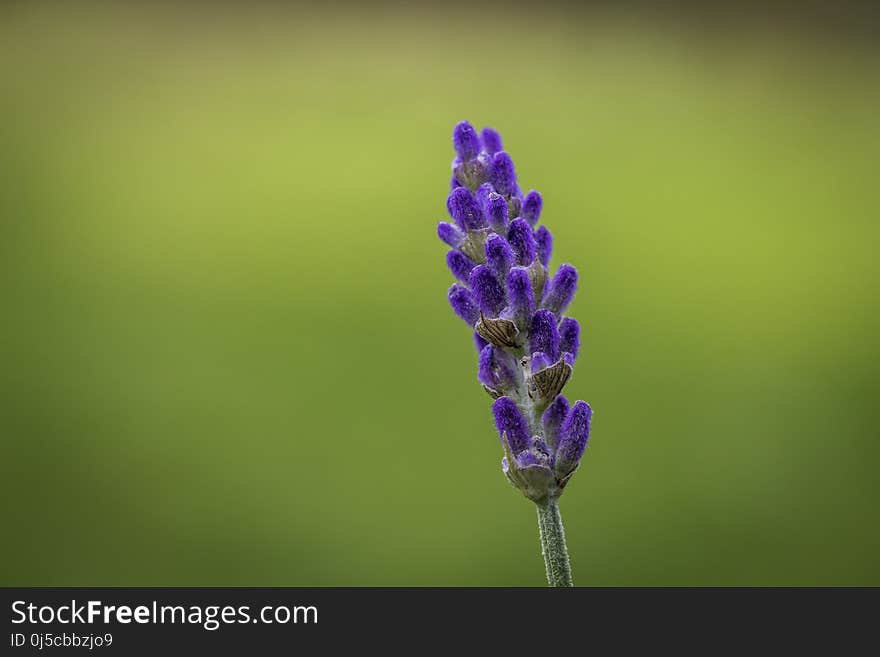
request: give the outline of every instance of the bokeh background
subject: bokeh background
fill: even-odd
[[[696,15],[689,10],[586,10],[567,5],[437,9],[394,6],[260,7],[20,3],[0,9],[0,493],[3,499],[0,584],[23,585],[543,585],[534,509],[504,479],[487,397],[475,381],[476,354],[468,331],[447,307],[448,274],[434,225],[444,217],[453,124],[463,118],[501,130],[524,186],[545,194],[544,220],[557,237],[554,264],[574,262],[583,284],[570,312],[584,324],[585,347],[567,394],[590,401],[596,411],[591,446],[561,504],[578,585],[880,585],[880,410],[878,154],[880,150],[880,57],[860,16],[805,21],[803,9]]]

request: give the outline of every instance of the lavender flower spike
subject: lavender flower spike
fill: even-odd
[[[550,281],[547,272],[554,240],[546,226],[534,227],[542,217],[543,197],[533,190],[522,196],[511,155],[502,149],[501,135],[489,127],[478,133],[469,122],[460,122],[453,131],[454,158],[452,188],[446,204],[454,223],[440,221],[436,234],[451,250],[446,255],[449,269],[458,281],[449,289],[448,298],[454,312],[468,324],[478,351],[477,378],[494,401],[492,411],[503,450],[502,471],[510,483],[537,506],[542,548],[550,586],[572,586],[572,579],[558,502],[584,455],[590,435],[592,408],[581,400],[571,405],[561,391],[570,379],[580,348],[580,326],[575,319],[561,316],[571,303],[579,278],[574,267],[564,263]]]

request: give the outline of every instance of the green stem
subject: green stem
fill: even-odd
[[[548,583],[550,587],[572,587],[573,583],[562,521],[557,502],[554,498],[546,501],[536,503],[541,545],[546,568]]]

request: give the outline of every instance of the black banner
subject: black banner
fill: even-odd
[[[479,646],[501,652],[532,648],[555,654],[565,650],[681,648],[687,646],[714,650],[721,647],[789,649],[798,644],[839,649],[857,643],[872,628],[877,614],[878,591],[870,589],[422,589],[233,588],[7,588],[2,590],[4,627],[3,654],[66,653],[70,651],[129,655],[233,653],[256,654],[266,650],[319,650],[322,655],[336,648],[391,649],[416,654],[441,648],[467,653]]]

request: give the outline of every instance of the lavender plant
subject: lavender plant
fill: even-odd
[[[534,189],[522,195],[511,156],[503,149],[500,134],[488,127],[479,134],[468,122],[460,122],[453,130],[454,159],[447,208],[453,222],[439,222],[436,233],[449,247],[446,264],[457,281],[449,290],[448,299],[455,313],[474,331],[474,340],[479,353],[477,378],[494,401],[492,409],[503,452],[502,469],[510,483],[536,504],[541,545],[550,586],[573,586],[571,572],[558,500],[579,465],[588,442],[592,411],[584,400],[571,405],[561,391],[572,375],[580,344],[579,322],[563,315],[575,295],[578,279],[576,268],[563,263],[551,278],[548,270],[553,244],[552,233],[544,226],[537,226],[543,207],[542,195]]]

